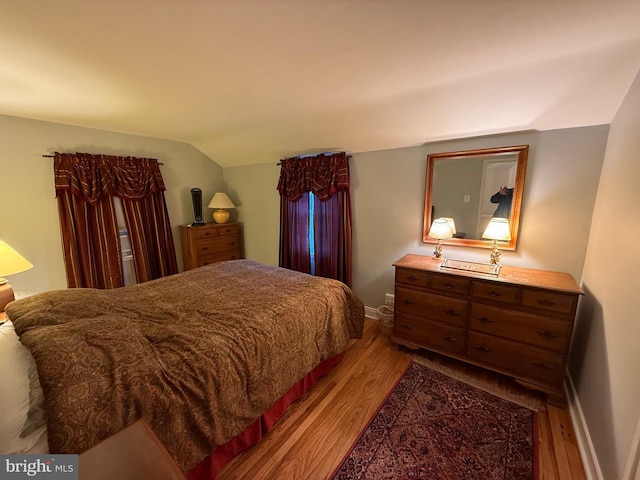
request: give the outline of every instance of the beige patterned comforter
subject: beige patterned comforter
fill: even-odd
[[[71,289],[43,293],[11,303],[6,311],[23,343],[31,351],[36,363],[45,398],[49,444],[51,453],[80,453],[143,417],[185,472],[251,424],[303,376],[323,361],[345,350],[350,339],[362,337],[364,310],[362,302],[343,283],[244,260],[236,260],[211,265],[135,286],[111,290]]]

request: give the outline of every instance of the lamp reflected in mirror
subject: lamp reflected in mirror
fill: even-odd
[[[509,220],[505,218],[494,217],[490,221],[481,238],[491,239],[492,241],[491,247],[493,248],[490,257],[490,263],[498,265],[500,264],[501,251],[498,247],[498,241],[507,242],[511,240],[511,235],[510,231]]]
[[[428,233],[428,236],[438,240],[434,252],[434,258],[442,258],[442,240],[445,239],[452,238],[455,232],[455,227],[453,219],[439,218],[434,220]]]

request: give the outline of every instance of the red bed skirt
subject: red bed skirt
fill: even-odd
[[[344,352],[321,363],[288,390],[286,394],[282,397],[267,411],[258,419],[237,436],[232,439],[227,443],[217,448],[210,456],[206,458],[190,471],[187,475],[187,480],[213,480],[226,464],[237,455],[259,442],[273,427],[293,402],[303,396],[316,382],[322,376],[330,372],[332,368],[342,360]]]

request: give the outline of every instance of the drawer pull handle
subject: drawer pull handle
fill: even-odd
[[[490,297],[500,297],[501,295],[500,293],[492,290],[487,292]]]
[[[447,342],[452,343],[454,343],[458,341],[454,338],[450,336],[442,336],[442,339]]]
[[[414,281],[418,280],[418,278],[412,275],[411,275],[406,278],[410,281]]]
[[[454,287],[454,285],[448,282],[443,285],[445,287],[443,288],[449,289],[453,289]]]
[[[540,299],[538,300],[537,300],[540,305],[547,306],[547,307],[551,306],[555,304],[556,303],[547,299]]]
[[[531,362],[532,365],[537,368],[542,369],[551,369],[552,367],[542,362]]]
[[[537,331],[538,335],[545,339],[549,340],[554,339],[558,337],[559,336],[551,333],[552,332],[544,331]]]
[[[458,312],[450,308],[448,308],[444,310],[444,313],[450,316],[458,316],[459,314]]]
[[[487,325],[490,324],[494,323],[494,321],[486,317],[476,317],[478,320],[480,322]]]
[[[411,330],[412,328],[412,326],[406,323],[401,323],[401,325],[404,329]]]
[[[404,303],[406,305],[413,305],[414,303],[414,302],[408,299],[404,299],[403,301],[402,299],[402,303]]]
[[[480,352],[485,353],[487,353],[491,351],[491,350],[482,345],[475,345],[473,348]]]

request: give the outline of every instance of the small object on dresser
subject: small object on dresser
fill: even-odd
[[[489,264],[449,259],[447,257],[440,266],[440,269],[445,271],[449,269],[489,275],[499,276],[500,264]]]
[[[202,210],[202,191],[199,187],[191,189],[192,202],[194,217],[194,222],[190,225],[204,225]]]

